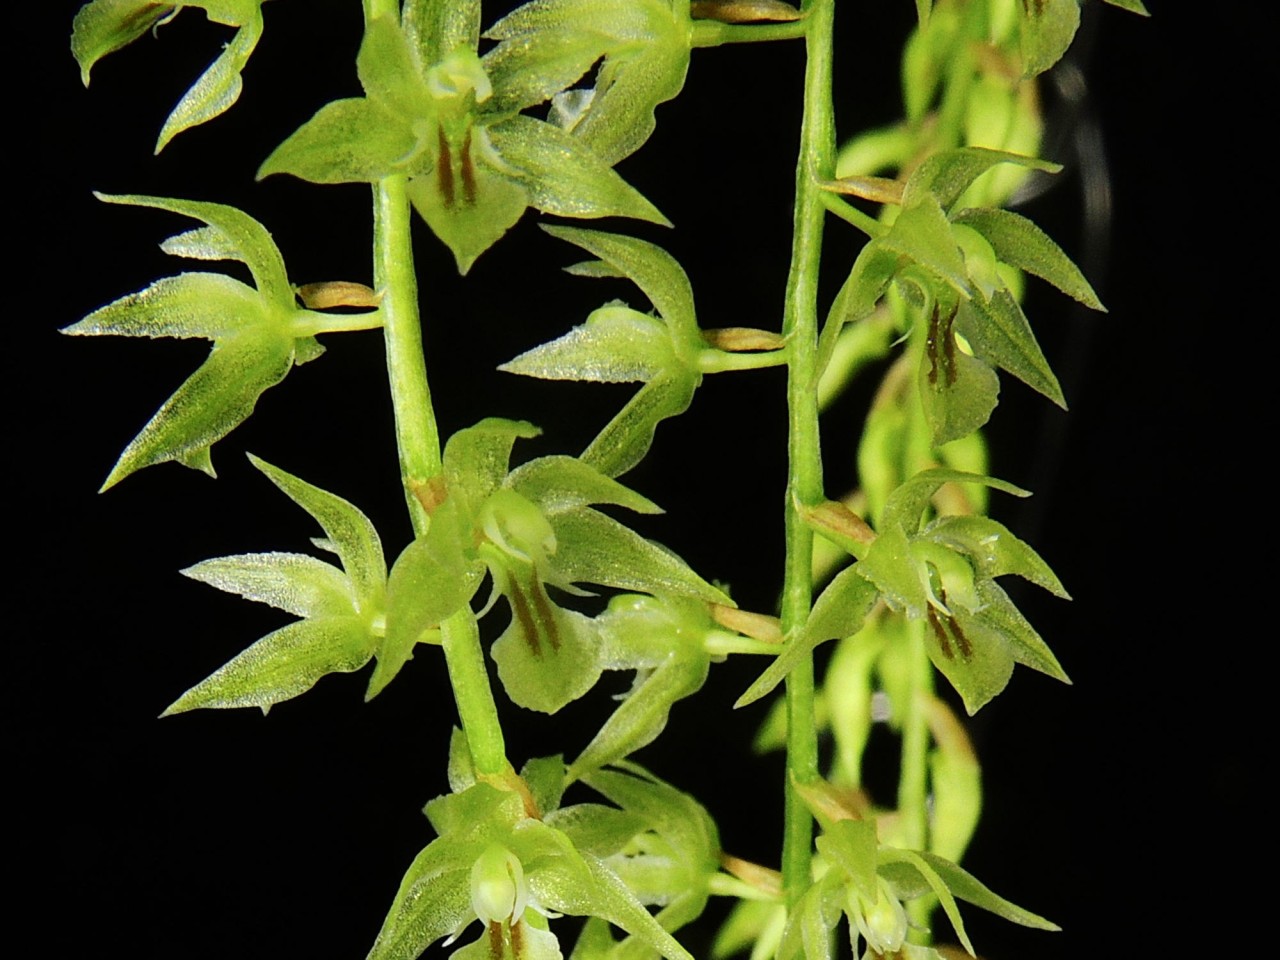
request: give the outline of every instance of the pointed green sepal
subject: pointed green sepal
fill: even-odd
[[[415,645],[425,639],[433,639],[428,633],[468,602],[478,588],[485,568],[471,553],[471,531],[460,516],[455,500],[446,500],[433,514],[428,532],[406,547],[394,564],[388,578],[386,594],[386,635],[377,652],[377,665],[370,679],[366,699],[372,699],[388,684],[412,656]]]
[[[850,637],[861,629],[878,596],[877,586],[863,573],[860,562],[838,573],[818,597],[809,616],[800,632],[793,637],[775,660],[734,704],[735,709],[752,703],[771,692],[790,672],[798,662],[827,640]]]
[[[569,779],[581,779],[585,773],[615,763],[654,741],[664,731],[673,703],[700,690],[709,674],[710,657],[705,650],[704,639],[714,625],[704,603],[623,594],[612,599],[607,610],[597,618],[605,664],[608,669],[637,669],[636,683],[569,769]]]
[[[667,226],[671,223],[656,207],[625,181],[578,138],[554,125],[521,114],[487,128],[493,146],[505,166],[513,171],[528,195],[528,204],[544,212],[570,218],[629,217]]]
[[[230,708],[256,706],[266,712],[273,704],[295,697],[309,689],[324,675],[335,672],[352,672],[364,666],[373,655],[373,640],[363,619],[357,616],[313,618],[296,622],[267,635],[183,695],[160,715],[167,716],[199,708]]]
[[[987,240],[1000,260],[1043,279],[1077,301],[1092,309],[1105,312],[1105,308],[1080,270],[1051,238],[1032,221],[1014,212],[995,208],[962,210],[954,219],[955,223],[968,225],[981,233]]]
[[[262,34],[263,26],[262,17],[255,4],[251,17],[243,21],[232,40],[185,94],[166,119],[155,145],[155,153],[159,153],[177,134],[219,116],[235,104],[241,94],[243,85],[241,75]]]
[[[348,578],[342,571],[328,563],[306,555],[274,552],[223,557],[200,562],[179,572],[184,575],[224,591],[275,607],[304,618],[316,618],[350,616],[355,612],[355,596]]]
[[[681,559],[664,547],[640,536],[614,519],[589,507],[565,512],[549,519],[554,530],[557,547],[553,560],[553,570],[563,581],[593,583],[620,589],[695,598],[727,605],[734,605],[725,594],[701,578]]]
[[[359,609],[367,615],[380,608],[384,594],[387,574],[380,537],[366,515],[348,501],[311,484],[249,453],[249,460],[282,491],[306,511],[319,523],[340,559],[346,576],[350,579]]]
[[[1036,0],[1021,4],[1022,17],[1021,47],[1024,77],[1033,77],[1049,69],[1060,60],[1069,47],[1080,24],[1080,10],[1078,0]]]
[[[976,179],[996,165],[1007,163],[1043,172],[1056,173],[1062,169],[1061,165],[1036,158],[1010,152],[978,147],[965,147],[933,153],[913,171],[904,188],[903,207],[912,207],[927,194],[932,194],[944,211],[950,209]],[[1073,5],[1076,0],[1065,0]]]

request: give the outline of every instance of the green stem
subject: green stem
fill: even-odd
[[[476,773],[499,777],[511,769],[506,757],[504,738],[480,642],[478,624],[472,610],[465,608],[441,624],[444,649],[450,681],[462,726],[465,732]]]
[[[384,324],[383,312],[379,309],[363,313],[330,315],[306,310],[302,316],[293,321],[291,332],[296,336],[313,336],[332,333],[366,331],[382,328]]]
[[[415,535],[423,535],[429,524],[428,514],[413,492],[441,472],[440,443],[427,377],[418,308],[418,296],[410,233],[410,212],[404,175],[389,176],[374,186],[374,281],[381,294],[387,359],[402,480]]]
[[[761,369],[786,365],[787,355],[785,349],[754,352],[730,352],[712,349],[702,351],[698,357],[698,367],[701,373],[715,373],[744,370]]]
[[[860,230],[870,238],[875,239],[883,236],[887,233],[889,228],[884,224],[860,210],[838,196],[824,189],[821,193],[821,199],[825,207],[836,216]]]
[[[711,20],[696,20],[692,22],[691,42],[693,47],[711,47],[733,43],[763,42],[804,37],[807,32],[807,21],[803,18],[798,20],[767,24],[732,24]]]
[[[806,38],[807,58],[799,158],[797,166],[792,255],[786,291],[783,334],[789,341],[788,411],[789,415],[789,472],[786,502],[786,558],[782,610],[783,633],[793,635],[808,619],[812,595],[812,532],[800,513],[801,506],[821,502],[823,491],[816,396],[818,323],[817,289],[825,211],[818,182],[832,173],[835,153],[834,122],[831,98],[834,0],[814,0],[806,6]],[[797,664],[787,679],[787,775],[782,871],[787,903],[793,906],[810,884],[812,817],[795,787],[818,778],[817,743],[814,714],[814,675],[811,655]]]
[[[382,295],[381,308],[401,474],[414,533],[420,537],[426,532],[431,518],[413,492],[441,472],[441,444],[428,383],[418,306],[418,294],[411,239],[411,213],[406,191],[407,177],[395,174],[374,185],[374,281]],[[510,770],[474,615],[466,606],[441,624],[445,659],[460,718],[478,774],[501,775]],[[365,0],[366,21],[378,16],[398,17],[398,0]]]

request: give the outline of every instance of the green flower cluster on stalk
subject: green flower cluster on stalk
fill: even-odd
[[[510,624],[491,649],[501,680],[514,703],[532,710],[553,713],[592,688],[604,669],[655,671],[598,736],[574,769],[585,770],[619,759],[648,742],[661,730],[669,703],[700,688],[709,658],[703,644],[716,630],[705,605],[732,603],[674,555],[591,506],[609,504],[649,513],[657,506],[576,458],[550,455],[507,469],[514,440],[537,435],[528,423],[491,419],[454,434],[444,449],[442,477],[421,492],[433,519],[427,532],[405,548],[388,572],[380,539],[367,517],[350,503],[256,459],[254,464],[319,522],[342,568],[306,556],[286,553],[252,554],[211,560],[184,571],[191,577],[306,618],[266,637],[182,696],[166,713],[205,707],[269,706],[303,692],[325,673],[355,671],[376,656],[367,696],[373,698],[398,674],[418,643],[440,643],[439,625],[468,606],[487,574],[512,611]],[[561,606],[547,588],[580,595],[579,582],[649,593],[647,597],[620,596],[596,619]],[[655,667],[654,643],[662,643],[665,672]],[[671,642],[684,635],[687,651],[673,657]]]
[[[536,759],[503,782],[486,782],[471,769],[465,737],[455,730],[449,766],[450,793],[428,803],[424,812],[438,835],[418,855],[406,872],[368,960],[412,960],[435,941],[455,942],[478,919],[485,927],[478,938],[453,952],[466,960],[550,960],[563,956],[556,936],[548,929],[547,920],[564,914],[591,917],[573,955],[603,959],[625,943],[671,960],[689,960],[689,955],[670,934],[701,914],[709,895],[710,878],[718,871],[719,841],[713,821],[695,800],[634,765],[594,772],[584,782],[613,805],[594,802],[561,807],[565,768],[560,757]],[[608,930],[610,923],[627,933],[628,939],[617,945]],[[646,909],[649,904],[662,907],[655,916]]]
[[[462,273],[520,218],[527,207],[571,218],[622,216],[666,224],[666,218],[610,168],[640,145],[653,129],[653,106],[679,93],[689,55],[687,30],[681,32],[669,5],[658,0],[542,0],[526,5],[494,25],[484,36],[501,42],[481,58],[479,1],[408,0],[397,23],[383,16],[370,22],[356,63],[366,96],[329,103],[267,158],[258,174],[288,173],[318,183],[377,181],[392,174],[407,174],[410,200],[438,237],[452,249]],[[595,86],[565,92],[600,61]],[[552,123],[521,112],[552,100]]]
[[[212,353],[127,445],[102,489],[145,467],[171,460],[213,474],[210,448],[250,415],[263,392],[324,351],[316,335],[386,327],[397,419],[421,419],[399,437],[416,535],[389,565],[378,530],[354,504],[251,455],[252,464],[321,526],[313,545],[332,556],[270,551],[209,559],[182,571],[191,578],[295,616],[181,695],[163,715],[205,708],[270,707],[303,694],[325,676],[371,668],[365,700],[381,694],[422,645],[442,645],[465,729],[453,731],[445,794],[424,808],[435,835],[407,869],[369,960],[413,960],[434,943],[455,944],[479,921],[481,934],[453,951],[463,960],[562,960],[550,919],[586,917],[572,960],[690,960],[672,934],[701,915],[713,892],[741,897],[715,948],[723,956],[754,942],[754,958],[831,960],[842,926],[860,959],[941,960],[924,927],[938,905],[972,956],[957,900],[1040,930],[1056,926],[996,895],[958,865],[981,808],[981,774],[960,720],[933,691],[934,669],[946,677],[971,715],[1006,688],[1016,663],[1069,683],[1058,659],[996,581],[1011,574],[1067,599],[1062,583],[1033,548],[981,511],[989,488],[1024,497],[1022,489],[987,475],[981,430],[997,405],[1001,369],[1062,407],[1066,399],[1020,305],[1025,273],[1046,281],[1092,310],[1104,308],[1080,270],[1034,223],[1001,207],[1024,178],[1060,169],[1036,157],[1040,124],[1033,78],[1061,58],[1080,24],[1078,0],[916,0],[919,24],[903,55],[904,123],[854,139],[831,169],[811,170],[830,100],[827,50],[810,51],[797,222],[817,223],[824,207],[868,234],[819,332],[813,298],[821,258],[807,226],[797,237],[788,331],[700,328],[688,274],[667,251],[643,239],[571,226],[544,229],[592,256],[569,273],[632,281],[650,310],[613,300],[563,335],[525,350],[500,369],[542,379],[642,384],[579,456],[548,455],[511,465],[517,442],[540,432],[524,420],[489,418],[454,433],[440,450],[417,339],[413,276],[390,278],[387,263],[410,264],[409,203],[451,251],[462,274],[530,209],[572,219],[620,216],[669,226],[662,213],[612,169],[653,133],[656,107],[681,92],[695,46],[805,36],[810,47],[832,44],[830,0],[811,0],[801,11],[777,0],[532,0],[482,31],[480,0],[369,2],[356,70],[365,95],[327,103],[261,163],[259,178],[283,172],[317,183],[374,183],[385,219],[395,192],[399,225],[374,239],[380,291],[345,282],[295,286],[268,231],[244,212],[219,204],[131,195],[100,198],[200,220],[161,246],[175,257],[243,263],[253,281],[196,271],[162,279],[67,326],[66,334],[209,338]],[[688,410],[705,374],[786,365],[793,386],[816,391],[793,408],[792,433],[813,448],[793,457],[784,620],[739,610],[726,592],[607,511],[662,512],[650,499],[618,481],[650,453],[659,423]],[[723,854],[715,824],[701,804],[628,759],[663,733],[673,704],[697,692],[728,652],[772,657],[738,705],[765,697],[803,664],[792,702],[769,719],[760,744],[789,743],[789,810],[783,875]],[[71,44],[85,83],[97,61],[192,6],[238,32],[165,120],[156,146],[228,109],[241,93],[241,73],[263,30],[262,0],[91,0],[76,15]],[[572,761],[553,755],[511,767],[490,690],[476,623],[503,600],[510,619],[488,649],[507,697],[520,708],[552,715],[587,694],[608,670],[635,673],[632,688]],[[899,343],[858,448],[860,490],[838,501],[822,496],[816,408]],[[861,754],[878,719],[903,737],[898,807],[877,807],[861,788]],[[831,776],[819,774],[813,730],[823,722],[835,733]],[[819,699],[812,697],[812,653],[838,640]],[[569,789],[594,791],[596,799],[563,805]],[[813,743],[789,742],[793,720]],[[1141,0],[1107,1],[1142,14]],[[874,218],[853,202],[880,204]]]

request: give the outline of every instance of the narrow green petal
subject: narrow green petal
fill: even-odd
[[[955,897],[996,914],[1002,918],[1026,927],[1048,931],[1060,931],[1060,926],[1014,904],[993,892],[972,875],[954,863],[928,852],[921,852],[917,855],[927,863],[942,880]]]
[[[913,535],[919,528],[921,516],[933,495],[945,482],[973,483],[996,489],[1014,496],[1023,497],[1030,496],[1029,492],[1007,482],[996,478],[944,468],[931,468],[917,473],[899,485],[888,498],[879,528],[895,527]]]
[[[918,852],[882,847],[881,852],[881,862],[908,865],[916,870],[939,901],[963,947],[972,957],[976,954],[967,934],[954,897],[944,881],[927,861]]]
[[[701,376],[680,371],[673,375],[660,375],[646,383],[602,430],[581,455],[582,459],[607,476],[619,476],[630,470],[643,459],[652,445],[658,424],[663,420],[683,413],[690,405]]]
[[[867,577],[860,562],[838,573],[819,596],[802,630],[790,640],[775,660],[735,703],[735,709],[747,705],[770,693],[789,673],[800,660],[808,655],[822,642],[851,636],[861,629],[878,596],[878,590]]]
[[[670,711],[675,702],[696,693],[704,684],[709,672],[709,657],[683,659],[674,658],[643,676],[572,764],[569,773],[569,779],[581,779],[584,774],[625,758],[654,741],[665,729]]]

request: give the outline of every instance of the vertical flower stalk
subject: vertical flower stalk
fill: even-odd
[[[800,147],[797,167],[791,264],[787,281],[783,333],[790,346],[788,365],[789,470],[786,497],[786,554],[782,614],[783,630],[792,635],[803,626],[810,612],[813,583],[811,571],[813,535],[801,512],[803,507],[821,502],[823,491],[816,392],[818,349],[817,290],[825,209],[818,182],[832,173],[835,150],[832,83],[833,0],[814,0],[806,5],[806,66]],[[788,901],[794,903],[810,883],[812,817],[795,787],[819,776],[814,711],[814,678],[812,656],[807,654],[787,678],[788,737],[783,875]]]
[[[406,174],[393,174],[374,184],[374,282],[381,295],[388,369],[401,474],[413,529],[416,537],[425,534],[431,520],[415,492],[441,473],[441,447],[425,364],[411,236],[411,217]],[[483,775],[504,775],[509,769],[502,732],[479,640],[475,617],[466,607],[441,624],[443,648],[462,727],[467,734],[475,769]],[[399,0],[364,0],[365,23],[381,16],[399,18]]]

